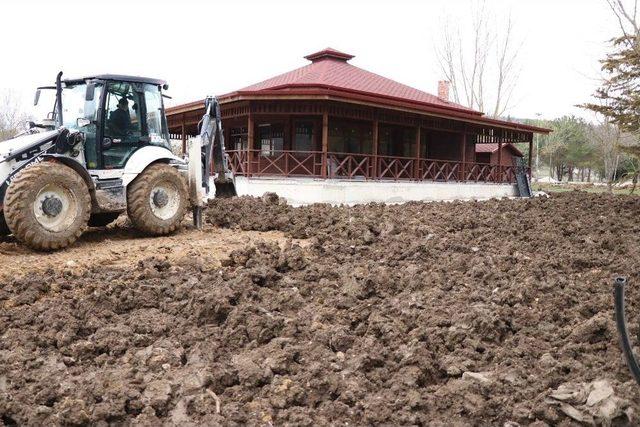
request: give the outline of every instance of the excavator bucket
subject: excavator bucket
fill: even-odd
[[[228,198],[237,196],[236,188],[234,183],[229,181],[225,182],[220,182],[214,181],[215,187],[215,198]]]

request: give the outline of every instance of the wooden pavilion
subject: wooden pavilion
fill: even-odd
[[[349,62],[354,56],[328,48],[305,57],[310,64],[245,88],[220,96],[226,147],[235,176],[254,177],[305,177],[319,179],[356,179],[370,181],[424,181],[513,183],[515,179],[514,165],[501,159],[503,144],[528,143],[530,148],[528,162],[530,171],[533,133],[549,133],[547,129],[487,117],[482,113],[448,101],[448,82],[440,82],[438,97],[354,66]],[[185,141],[189,135],[197,134],[197,124],[203,113],[203,100],[173,107],[167,110],[170,134]],[[477,162],[476,144],[496,144],[498,157],[492,162]]]

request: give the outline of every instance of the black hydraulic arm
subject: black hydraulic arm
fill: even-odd
[[[205,112],[199,124],[200,130],[199,136],[201,143],[201,148],[202,186],[205,190],[206,194],[210,194],[210,178],[212,174],[212,164],[214,164],[216,176],[214,182],[216,189],[216,197],[231,197],[237,195],[233,178],[233,175],[228,166],[228,162],[225,150],[220,107],[218,102],[215,97],[210,96],[205,99]],[[194,223],[197,228],[202,228],[202,206],[194,206]]]
[[[200,130],[200,135],[203,141],[203,183],[208,195],[209,193],[209,178],[211,175],[211,165],[214,165],[216,176],[214,182],[216,189],[216,197],[230,197],[236,195],[235,185],[232,172],[229,168],[228,161],[225,150],[224,139],[224,135],[222,125],[220,105],[215,97],[207,97],[205,101],[205,113],[202,118]]]
[[[219,182],[227,182],[229,171],[225,149],[220,106],[217,99],[213,98],[215,102],[212,108],[215,110],[216,130],[217,134],[213,150],[213,159],[216,170],[215,171],[218,175]]]
[[[217,176],[215,182],[217,193],[224,189],[225,193],[229,191],[235,192],[235,188],[233,184],[233,178],[228,165],[228,160],[225,151],[224,138],[222,125],[220,105],[215,97],[207,97],[205,101],[205,113],[201,121],[200,131],[200,135],[203,141],[202,156],[203,154],[203,184],[208,194],[209,192],[209,178],[211,175],[211,165],[214,165]]]
[[[212,97],[207,97],[205,101],[205,111],[200,124],[200,134],[203,143],[202,148],[202,175],[203,185],[205,188],[208,195],[209,191],[209,178],[211,174],[211,159],[217,131],[216,129],[217,125],[216,120],[212,113],[215,113],[214,106],[218,104],[216,99]]]
[[[616,323],[621,343],[622,349],[628,365],[633,376],[637,383],[640,384],[640,367],[633,351],[630,341],[626,322],[625,309],[625,287],[627,283],[627,279],[623,277],[617,277],[614,282],[614,289],[615,309]]]

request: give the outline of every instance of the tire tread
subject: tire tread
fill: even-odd
[[[186,183],[181,174],[172,166],[162,163],[158,163],[150,166],[129,185],[127,191],[127,207],[128,215],[133,225],[138,229],[146,233],[153,235],[167,235],[177,230],[181,225],[188,206],[188,191]],[[157,221],[151,212],[149,205],[149,194],[154,182],[167,174],[171,177],[178,186],[182,199],[178,212],[174,216],[171,221]]]
[[[64,248],[74,243],[86,229],[91,209],[91,198],[86,184],[80,175],[67,166],[56,162],[45,161],[35,165],[29,166],[20,172],[8,187],[4,201],[4,215],[8,227],[17,240],[36,250],[54,250]],[[31,213],[28,194],[32,189],[33,184],[43,176],[52,176],[57,174],[69,179],[80,193],[76,195],[77,201],[83,208],[81,212],[82,215],[75,230],[65,236],[48,232],[44,228],[41,230],[34,226],[28,217]]]

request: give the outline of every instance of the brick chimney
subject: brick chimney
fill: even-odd
[[[438,97],[443,100],[448,101],[449,101],[449,90],[450,82],[445,80],[442,80],[438,82]]]

